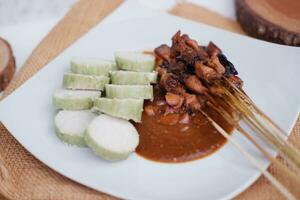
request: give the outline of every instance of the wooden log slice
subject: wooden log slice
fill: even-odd
[[[11,47],[7,41],[2,38],[0,38],[0,91],[3,91],[9,83],[11,80],[15,72],[16,67],[15,64],[15,60]]]
[[[254,37],[272,42],[288,45],[295,46],[300,46],[300,0],[235,0],[236,8],[236,13],[237,19],[241,25],[244,30],[250,35]]]

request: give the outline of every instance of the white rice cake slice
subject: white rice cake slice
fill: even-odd
[[[71,110],[79,110],[90,109],[93,105],[93,103],[94,99],[101,96],[101,92],[99,91],[76,90],[60,89],[58,89],[53,95],[53,104],[56,108],[60,109]]]
[[[154,70],[155,62],[155,58],[153,55],[141,53],[142,52],[122,52],[118,51],[120,52],[115,52],[115,58],[118,68],[129,71],[149,72],[151,72]]]
[[[121,98],[119,99],[126,98],[147,99],[153,99],[153,87],[150,85],[119,85],[111,84],[107,84],[105,85],[106,97],[111,98]]]
[[[152,83],[156,83],[157,81],[157,72],[143,72],[125,71],[112,71],[110,72],[111,82],[112,84],[127,85],[148,85]]]
[[[113,117],[104,114],[97,117],[89,124],[85,134],[85,141],[88,146],[93,150],[95,154],[106,160],[112,161],[116,161],[126,159],[130,153],[134,152],[139,143],[139,136],[134,126],[129,122],[125,120]]]
[[[98,58],[89,58],[75,57],[77,58],[72,58],[71,63],[71,71],[72,73],[83,74],[92,75],[103,76],[107,76],[109,75],[109,71],[117,70],[117,68],[116,63],[111,61],[105,60]]]
[[[88,125],[97,115],[88,110],[70,111],[64,110],[62,110],[57,113],[54,120],[56,135],[65,143],[81,147],[85,147],[86,145],[85,141],[84,140],[84,133]]]
[[[72,89],[76,89],[95,90],[103,90],[105,85],[105,84],[109,83],[109,78],[106,76],[98,76],[86,75],[70,73],[65,73],[63,79],[63,84],[65,88]]]
[[[132,120],[136,122],[140,122],[143,110],[143,104],[144,100],[142,99],[118,99],[100,98],[96,98],[94,102],[94,106],[92,110],[104,113],[112,116],[117,117],[128,120]]]

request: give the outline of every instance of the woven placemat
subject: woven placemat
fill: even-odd
[[[6,198],[9,199],[48,199],[56,200],[61,199],[67,200],[86,199],[92,199],[111,200],[117,198],[93,190],[72,181],[49,168],[35,158],[17,142],[4,126],[0,123],[0,194],[0,199]],[[244,33],[236,22],[227,19],[217,14],[198,6],[190,4],[179,4],[170,12],[173,14],[222,28],[239,33]],[[273,199],[283,199],[281,195],[270,185],[264,177],[260,177],[250,188],[234,199]],[[10,87],[11,92],[35,73],[38,69],[28,65],[17,77],[23,81],[13,81]],[[300,134],[300,118],[293,130],[290,140],[299,148]],[[289,186],[289,181],[285,179],[284,173],[282,175],[272,164],[269,171]],[[293,187],[289,187],[292,191],[300,189]]]

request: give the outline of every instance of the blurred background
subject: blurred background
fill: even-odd
[[[157,11],[168,12],[176,16],[192,20],[213,26],[233,32],[280,44],[295,46],[300,46],[300,0],[200,0],[124,0],[124,3],[102,22],[114,22],[139,18],[152,17]],[[59,20],[61,19],[77,0],[0,0],[0,43],[2,37],[2,46],[6,46],[6,52],[10,49],[5,43],[6,40],[11,46],[16,59],[16,72],[19,69],[34,48]],[[11,69],[11,77],[4,73],[5,65],[0,63],[0,93],[5,87],[1,81],[8,83],[14,73]]]
[[[20,0],[0,0],[0,26],[22,23],[37,20],[59,17],[63,15],[70,7],[76,0]]]
[[[0,0],[0,26],[16,24],[34,21],[39,20],[62,17],[76,0]],[[235,18],[234,9],[234,0],[192,0],[188,1],[184,0],[127,0],[139,4],[141,4],[149,8],[157,10],[167,10],[171,8],[178,2],[191,2],[208,8],[226,17],[234,19]],[[130,10],[127,11],[130,12]]]
[[[4,54],[0,55],[0,94],[4,90],[21,67],[32,51],[39,42],[50,30],[70,9],[77,0],[0,0],[0,52],[7,52],[11,51],[5,59],[1,58]],[[126,0],[106,21],[113,22],[132,19],[136,18],[151,17],[156,11],[167,12],[175,8],[180,3],[192,3],[215,13],[230,20],[235,20],[234,0],[178,0]],[[190,10],[190,8],[181,8],[184,10]]]

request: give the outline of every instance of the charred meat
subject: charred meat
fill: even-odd
[[[196,75],[188,75],[184,82],[185,82],[186,87],[191,91],[198,94],[204,94],[207,90],[207,88],[206,87],[202,85],[202,83]]]
[[[156,70],[160,76],[159,86],[165,93],[165,100],[168,105],[168,113],[184,112],[191,113],[199,111],[206,102],[207,98],[207,94],[216,95],[218,96],[223,94],[222,88],[216,84],[225,77],[229,82],[239,88],[243,86],[243,82],[237,75],[238,73],[231,62],[230,62],[217,45],[211,42],[206,46],[199,45],[197,41],[190,38],[189,36],[178,31],[172,38],[172,43],[170,47],[165,44],[161,45],[154,50],[156,57]]]
[[[170,62],[170,47],[164,44],[156,48],[154,52],[156,55],[158,57],[168,62]]]

